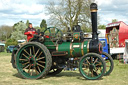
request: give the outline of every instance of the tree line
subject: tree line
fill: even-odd
[[[25,29],[28,28],[29,22],[29,20],[27,20],[25,24],[23,21],[20,21],[16,23],[12,26],[10,26],[4,25],[0,26],[0,40],[6,41],[8,39],[12,39],[19,40],[26,39],[26,36],[24,34]],[[47,28],[46,20],[43,19],[40,24],[40,28],[39,26],[35,26],[34,28],[42,30],[42,31],[46,28]]]

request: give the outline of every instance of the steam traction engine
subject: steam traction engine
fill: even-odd
[[[84,78],[93,80],[101,78],[104,75],[108,75],[112,72],[113,68],[113,61],[111,57],[111,56],[106,53],[102,52],[102,45],[99,41],[98,39],[97,26],[97,5],[94,3],[92,3],[90,7],[91,11],[92,29],[92,38],[91,40],[83,38],[83,32],[75,29],[80,29],[79,25],[74,27],[74,32],[72,33],[68,33],[65,40],[64,39],[63,33],[57,28],[51,27],[47,28],[44,32],[38,32],[39,35],[34,35],[34,36],[30,41],[19,47],[15,48],[12,54],[12,60],[11,60],[13,67],[17,69],[19,73],[23,78],[34,79],[38,79],[47,75],[48,74],[55,74],[53,75],[60,73],[63,69],[64,65],[65,65],[69,58],[76,58],[80,59],[78,67],[81,74]],[[103,55],[106,57],[101,57],[101,55]]]

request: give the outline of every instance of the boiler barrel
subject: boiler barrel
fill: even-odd
[[[62,51],[66,51],[68,53],[67,57],[80,57],[89,52],[89,41],[84,41],[82,42],[73,43],[71,42],[65,42],[61,44],[57,44],[59,45],[56,47],[56,51],[61,52]]]

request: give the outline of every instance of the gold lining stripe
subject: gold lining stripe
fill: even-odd
[[[88,41],[87,48],[87,54],[89,51],[89,42],[91,41]]]
[[[84,43],[83,41],[81,45],[81,50],[82,55],[83,57],[84,53],[83,47]]]
[[[80,40],[80,32],[79,34],[79,42]]]
[[[58,43],[56,46],[56,51],[58,51]]]
[[[97,9],[92,9],[91,12],[97,12]]]
[[[71,57],[73,57],[72,53],[73,51],[72,47],[72,43],[70,43],[70,53]]]

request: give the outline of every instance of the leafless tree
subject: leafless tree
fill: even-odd
[[[66,28],[70,27],[72,31],[72,27],[75,25],[82,25],[84,24],[83,28],[84,27],[90,28],[91,26],[90,8],[90,4],[96,0],[61,0],[59,4],[57,6],[54,2],[50,2],[50,3],[51,4],[46,7],[49,15],[50,15],[50,24],[55,26],[57,27],[64,28],[68,29]]]
[[[12,26],[2,25],[4,26],[0,26],[0,38],[5,40],[6,40],[11,36],[12,30],[13,32]],[[5,38],[6,39],[4,39],[4,38]]]

